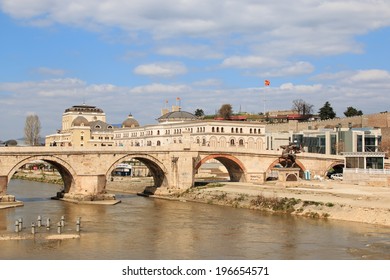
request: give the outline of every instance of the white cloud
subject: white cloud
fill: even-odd
[[[140,75],[154,76],[167,77],[173,77],[173,76],[185,74],[187,71],[186,67],[181,63],[177,62],[171,62],[167,63],[163,62],[165,63],[158,63],[146,64],[137,66],[134,70],[134,73]]]
[[[131,89],[131,93],[142,94],[165,94],[180,93],[184,93],[189,91],[190,89],[191,88],[186,85],[171,85],[155,83],[153,84],[142,86],[138,86]]]
[[[164,1],[152,0],[133,1],[115,0],[70,0],[66,1],[34,0],[0,0],[0,6],[3,11],[16,18],[21,18],[31,22],[57,23],[95,30],[119,29],[129,34],[146,33],[160,39],[182,36],[196,40],[205,38],[212,40],[215,44],[228,45],[236,44],[242,47],[252,49],[253,55],[264,54],[286,55],[309,54],[337,54],[347,52],[362,52],[362,46],[355,41],[354,37],[382,27],[390,26],[390,2],[386,0],[361,0],[357,1],[343,0],[311,0],[297,0],[292,4],[290,0],[270,1],[258,1],[248,0],[232,1],[218,0],[212,1],[206,0],[188,1],[168,0]],[[188,49],[186,55],[203,56],[213,54],[207,50],[198,52]],[[168,49],[159,50],[170,53]]]
[[[261,73],[262,78],[263,77],[272,77],[291,76],[296,76],[300,75],[309,74],[313,72],[314,71],[314,67],[311,63],[302,61],[294,63],[291,63],[288,65],[273,69],[269,71]]]
[[[280,86],[279,88],[284,91],[293,91],[297,93],[318,93],[323,90],[323,86],[321,84],[307,85],[295,85],[292,83],[285,83],[281,85]]]
[[[162,46],[157,49],[157,53],[162,55],[182,57],[192,58],[213,59],[219,59],[223,57],[222,51],[218,51],[207,45],[198,45],[200,44],[188,45],[183,44],[178,46]]]
[[[233,56],[227,58],[223,60],[222,65],[224,67],[246,68],[262,68],[276,66],[281,63],[276,61],[276,60],[265,57],[257,56]]]
[[[40,67],[36,69],[34,69],[34,72],[40,75],[45,76],[53,76],[60,77],[65,75],[66,71],[62,69],[56,69],[45,67]]]

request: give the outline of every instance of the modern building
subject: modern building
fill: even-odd
[[[295,132],[291,131],[273,132],[266,132],[266,149],[271,150],[275,150],[279,149],[281,145],[285,145],[291,142],[295,142],[301,146],[305,152],[333,155],[340,154],[347,152],[377,152],[381,142],[381,129],[368,127],[360,128],[341,128],[339,125],[334,128],[324,129],[306,130]]]

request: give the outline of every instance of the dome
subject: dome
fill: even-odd
[[[72,123],[72,126],[87,126],[89,122],[88,121],[85,117],[81,116],[79,116],[75,118]]]
[[[127,119],[122,122],[122,128],[131,128],[138,127],[140,126],[137,120],[133,118],[134,117],[130,114]]]
[[[158,119],[159,122],[165,122],[184,121],[194,121],[198,119],[194,114],[184,111],[172,111],[174,112],[169,112],[163,115],[159,118]]]

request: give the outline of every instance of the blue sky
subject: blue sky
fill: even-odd
[[[298,0],[294,1],[284,0],[267,1],[263,0],[161,0],[67,0],[0,0],[0,108],[3,118],[0,124],[0,141],[23,136],[24,121],[28,114],[35,113],[41,118],[43,136],[54,132],[61,127],[61,115],[66,108],[83,103],[100,107],[106,112],[108,123],[121,123],[130,112],[142,125],[153,124],[168,100],[168,106],[175,105],[177,96],[181,99],[182,110],[193,112],[199,107],[211,115],[224,103],[231,103],[235,111],[257,112],[290,109],[294,99],[302,99],[313,105],[315,113],[328,100],[340,118],[348,105],[368,113],[372,113],[389,110],[390,69],[390,0]],[[271,87],[264,87],[265,78],[271,81]]]

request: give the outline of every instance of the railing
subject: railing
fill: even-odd
[[[368,169],[350,168],[344,168],[343,171],[343,173],[364,174],[383,174],[390,175],[390,169]]]

